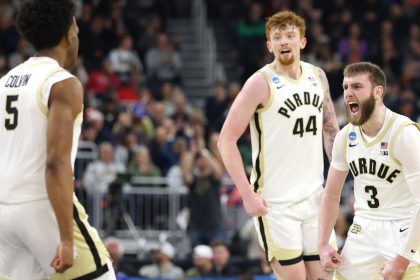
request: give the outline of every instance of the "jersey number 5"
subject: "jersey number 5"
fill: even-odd
[[[11,115],[9,117],[5,119],[5,128],[8,130],[12,130],[16,128],[18,123],[18,111],[16,105],[14,104],[13,103],[18,100],[18,95],[10,95],[6,96],[6,111],[8,115]]]
[[[376,197],[377,195],[377,189],[373,186],[366,186],[365,188],[365,192],[369,194],[371,199],[367,201],[368,206],[371,208],[378,208],[380,204],[378,198]]]
[[[303,137],[303,132],[310,133],[312,132],[313,135],[316,135],[317,131],[316,118],[316,116],[310,116],[306,124],[306,127],[304,124],[304,119],[302,118],[297,118],[293,129],[293,133],[294,135],[298,135],[301,137]]]

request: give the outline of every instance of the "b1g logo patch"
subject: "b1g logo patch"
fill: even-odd
[[[353,224],[351,230],[352,233],[357,234],[361,231],[361,226],[357,224]]]

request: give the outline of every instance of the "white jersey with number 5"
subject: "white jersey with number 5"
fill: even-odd
[[[0,203],[7,204],[20,203],[39,200],[48,198],[45,183],[46,143],[47,119],[48,111],[48,101],[51,87],[55,83],[73,77],[70,73],[65,70],[53,59],[45,57],[33,57],[13,69],[0,79],[0,145],[1,149],[0,158]],[[82,118],[81,113],[75,122],[73,135],[72,162],[74,163],[81,126]]]
[[[269,203],[279,203],[285,206],[301,201],[309,197],[322,187],[323,181],[323,162],[322,129],[324,90],[317,69],[311,64],[300,62],[302,73],[299,79],[294,80],[279,74],[268,64],[259,70],[264,76],[268,83],[270,90],[270,102],[265,106],[260,108],[255,112],[250,126],[251,134],[253,165],[253,171],[251,177],[251,183],[256,191]]]

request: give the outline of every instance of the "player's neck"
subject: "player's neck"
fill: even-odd
[[[378,104],[368,121],[361,126],[363,133],[370,137],[375,137],[381,129],[385,121],[386,112],[386,108],[384,104],[383,103],[379,105]]]
[[[48,49],[40,50],[37,52],[36,52],[34,56],[37,57],[48,57],[53,59],[57,61],[60,66],[63,67],[65,63],[65,57],[64,53],[60,50],[56,48],[52,48],[54,49]]]
[[[279,62],[279,61],[276,60],[271,63],[272,68],[273,68],[278,74],[286,76],[294,80],[295,80],[299,79],[302,73],[302,70],[301,65],[299,60],[289,65],[284,65]]]

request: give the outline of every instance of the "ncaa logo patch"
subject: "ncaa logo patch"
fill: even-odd
[[[280,79],[277,77],[273,77],[272,80],[274,84],[276,84],[280,83]]]
[[[352,131],[353,132],[350,132],[348,136],[350,138],[348,139],[352,141],[356,139],[356,132]]]

